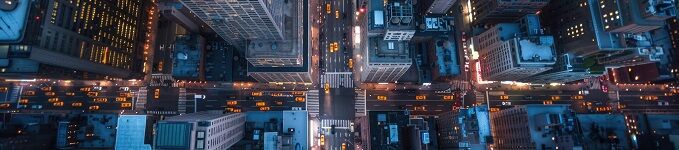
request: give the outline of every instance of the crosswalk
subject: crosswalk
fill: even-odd
[[[148,91],[146,86],[143,86],[139,88],[139,91],[137,91],[137,96],[135,104],[135,110],[145,110],[145,106],[147,102],[147,93]]]
[[[320,109],[319,106],[320,105],[319,100],[319,90],[308,90],[306,94],[306,109],[311,117],[313,118],[318,117]]]
[[[172,75],[168,74],[152,74],[152,78],[150,82],[149,83],[150,86],[171,86],[176,87],[176,83]]]
[[[366,90],[360,89],[355,89],[355,111],[356,109],[355,116],[357,117],[361,117],[366,115]]]
[[[355,86],[354,85],[351,72],[325,72],[327,73],[321,75],[321,84],[325,85],[325,82],[329,84],[331,88],[341,88],[339,87],[346,88],[352,88]]]
[[[351,125],[350,125],[352,121],[350,120],[338,120],[325,119],[321,120],[321,128],[331,128],[332,125],[335,125],[335,128],[338,129],[349,129]]]
[[[186,88],[179,88],[178,108],[178,112],[179,114],[183,114],[187,113],[186,106],[187,106],[187,102],[189,101],[186,96],[187,96]]]

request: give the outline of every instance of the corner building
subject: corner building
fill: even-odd
[[[9,4],[15,6],[3,7],[0,14],[0,24],[8,25],[0,30],[0,78],[41,78],[45,77],[67,79],[137,78],[143,74],[143,68],[144,40],[146,36],[152,36],[150,29],[146,27],[151,18],[155,4],[150,0],[45,0],[25,1]]]

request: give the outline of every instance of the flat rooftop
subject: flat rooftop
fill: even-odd
[[[204,46],[204,41],[197,35],[182,35],[177,37],[177,39],[175,43],[174,58],[173,62],[172,75],[179,78],[199,78],[199,69],[201,61],[201,56],[204,51],[200,48]]]
[[[556,55],[554,42],[554,38],[551,36],[533,36],[525,38],[518,38],[518,44],[517,55],[519,59],[518,63],[544,63],[553,64],[557,61],[555,55]]]
[[[249,41],[247,45],[247,58],[300,58],[303,50],[301,48],[294,45],[297,40],[257,40],[255,41]]]
[[[301,53],[301,61],[302,66],[292,67],[256,67],[249,63],[247,70],[249,72],[309,72],[310,68],[309,66],[311,62],[310,59],[309,48],[310,50],[309,43],[309,33],[310,29],[309,24],[309,19],[300,19],[303,18],[308,18],[308,7],[302,7],[300,11],[296,11],[297,15],[292,18],[296,18],[295,22],[299,20],[300,28],[293,28],[296,30],[289,32],[295,34],[291,34],[287,33],[291,30],[286,31],[286,35],[292,35],[298,38],[294,39],[293,48],[296,44]],[[298,8],[296,7],[290,7],[293,8]]]
[[[0,29],[0,41],[16,41],[20,40],[23,34],[25,25],[27,20],[29,6],[30,2],[26,1],[15,1],[19,3],[9,4],[3,3],[0,8],[0,22],[3,26]],[[11,2],[13,1],[8,1]]]
[[[383,40],[382,37],[370,37],[368,40],[368,59],[369,63],[412,63],[410,56],[408,42],[406,41],[399,41]]]

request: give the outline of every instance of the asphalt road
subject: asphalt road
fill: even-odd
[[[140,88],[136,86],[123,87],[121,86],[86,86],[82,85],[66,86],[58,86],[48,83],[36,83],[29,85],[14,85],[17,86],[22,86],[20,101],[16,102],[4,102],[11,105],[10,109],[22,109],[45,110],[88,110],[90,106],[99,106],[98,110],[117,110],[132,109],[131,105],[128,107],[121,107],[122,103],[131,103],[135,97],[135,92]],[[117,100],[121,93],[131,93],[130,97],[124,97],[124,102],[122,98]],[[88,88],[90,91],[81,91],[81,88]],[[95,99],[107,99],[104,101],[95,101]],[[96,93],[96,95],[87,95],[89,92]],[[74,103],[81,103],[81,105],[74,105]],[[52,98],[53,102],[48,101]],[[54,103],[61,104],[61,106],[56,104]]]
[[[320,42],[322,73],[324,74],[321,79],[323,83],[329,82],[332,87],[329,93],[325,93],[322,88],[319,96],[320,100],[320,120],[354,120],[355,114],[355,93],[353,88],[338,88],[341,87],[352,87],[346,83],[353,82],[350,74],[346,75],[336,74],[325,74],[329,72],[349,72],[353,71],[348,67],[348,62],[352,55],[352,50],[349,44],[350,40],[349,33],[351,25],[352,15],[351,2],[342,0],[325,0],[321,2],[321,11],[318,16],[321,17]],[[321,148],[330,150],[341,149],[342,144],[353,140],[352,134],[346,129],[336,129],[336,134],[331,134],[328,128],[320,130],[325,136],[325,145]],[[337,50],[333,52],[330,51],[331,47],[331,43],[338,43]],[[347,146],[347,149],[352,149],[352,146]],[[327,5],[330,5],[330,10],[328,11]]]
[[[460,99],[453,99],[445,100],[443,96],[450,96],[454,94],[438,94],[433,91],[422,91],[414,92],[386,90],[367,90],[366,101],[366,106],[368,111],[377,111],[400,110],[412,110],[412,114],[419,115],[436,115],[447,111],[451,111],[455,106],[459,107],[462,102]],[[385,96],[387,100],[381,100],[377,98],[381,96]],[[421,99],[416,98],[420,96]]]
[[[322,65],[326,72],[351,72],[348,66],[348,60],[351,56],[351,51],[350,46],[345,45],[349,42],[349,38],[348,30],[351,25],[351,18],[350,5],[347,1],[339,0],[329,0],[322,3],[322,10],[321,15],[323,22],[321,28],[321,33],[320,40],[323,63]],[[330,44],[335,42],[339,44],[336,52],[330,52]],[[330,14],[327,10],[327,4],[330,4]]]

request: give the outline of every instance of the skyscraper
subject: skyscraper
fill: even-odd
[[[155,126],[154,149],[182,149],[193,150],[197,149],[216,150],[227,149],[233,145],[244,137],[245,123],[245,114],[241,113],[231,113],[225,114],[220,111],[205,111],[194,113],[174,116],[158,122]]]
[[[412,2],[408,0],[404,1],[389,1],[371,0],[369,3],[369,12],[365,15],[370,15],[369,19],[366,21],[368,33],[367,41],[364,48],[361,48],[360,56],[358,60],[359,70],[357,74],[362,82],[396,82],[409,69],[413,62],[410,53],[410,47],[409,42],[415,34],[415,25],[413,22],[413,6]]]
[[[572,54],[577,57],[590,57],[597,59],[597,63],[611,67],[631,66],[650,63],[660,61],[665,53],[664,48],[654,42],[654,34],[649,32],[641,32],[654,29],[659,25],[655,24],[647,26],[646,25],[627,22],[631,24],[623,24],[620,18],[625,19],[626,14],[622,14],[621,10],[610,10],[617,6],[602,4],[606,1],[589,0],[585,1],[553,1],[546,7],[542,13],[551,31],[554,35],[558,44],[557,51]]]
[[[480,53],[481,74],[485,80],[500,81],[514,81],[526,78],[551,69],[551,65],[556,64],[556,53],[554,40],[552,36],[543,34],[538,17],[535,15],[527,15],[516,23],[502,23],[498,24],[474,38],[476,48]]]
[[[309,8],[304,6],[309,1],[301,0],[291,1],[279,7],[282,7],[279,13],[283,13],[284,22],[289,25],[282,29],[284,37],[282,40],[260,39],[247,41],[246,58],[249,62],[248,67],[248,75],[260,82],[276,83],[309,84],[313,82],[312,77],[314,70],[310,68],[311,60],[311,54],[309,50],[309,34],[310,30],[309,23],[309,19],[303,18],[308,16]]]
[[[473,24],[482,24],[486,23],[491,24],[504,22],[513,21],[525,15],[530,14],[535,14],[539,12],[545,6],[551,1],[549,0],[471,0],[471,5],[474,9],[473,10]]]
[[[0,22],[9,26],[1,28],[0,41],[0,76],[6,78],[34,78],[38,77],[88,79],[115,78],[131,78],[140,77],[144,70],[145,44],[144,39],[152,34],[147,26],[150,21],[154,7],[153,2],[148,0],[108,1],[100,0],[80,1],[38,0],[36,1],[16,1],[14,8],[8,7],[0,11]]]
[[[244,46],[246,40],[256,39],[263,40],[279,40],[284,39],[284,15],[283,11],[284,5],[284,1],[278,0],[251,0],[247,1],[239,0],[220,1],[204,0],[182,0],[180,1],[202,20],[208,24],[215,32],[232,45]]]

